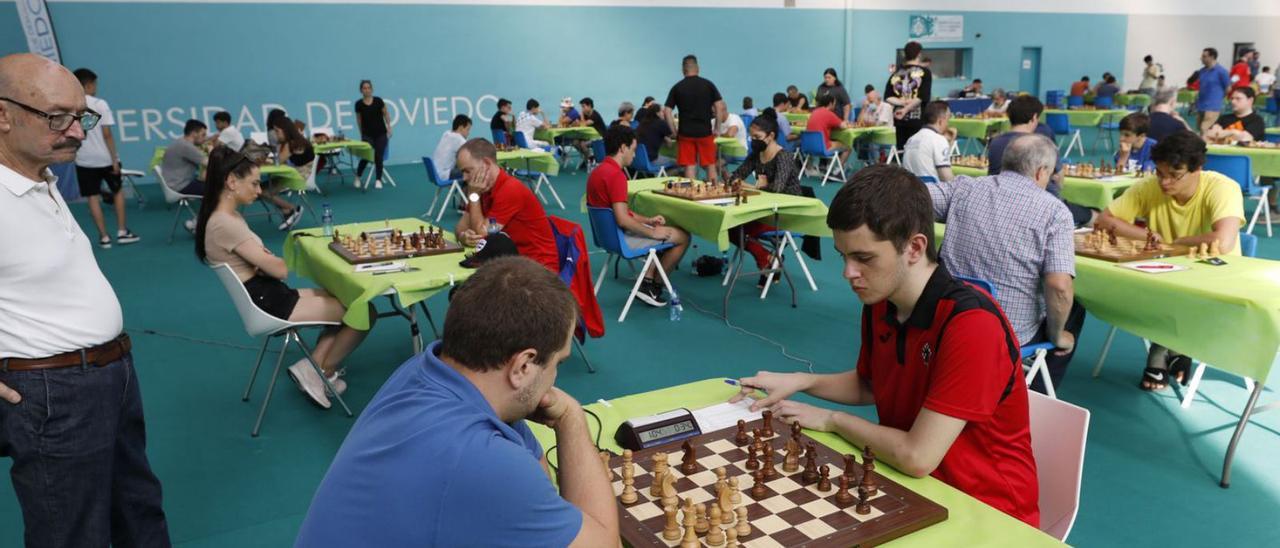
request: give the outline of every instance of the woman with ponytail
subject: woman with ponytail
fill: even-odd
[[[773,108],[766,108],[753,121],[749,129],[750,147],[747,159],[730,175],[730,180],[742,180],[754,173],[756,177],[755,188],[773,193],[801,195],[799,165],[793,153],[785,151],[778,143],[778,130],[777,115]],[[754,257],[758,269],[768,269],[770,254],[757,239],[759,234],[777,229],[763,221],[753,221],[729,230],[730,241],[737,246],[745,238],[744,249]],[[757,286],[763,288],[767,277],[762,275]],[[776,275],[775,283],[782,277]]]

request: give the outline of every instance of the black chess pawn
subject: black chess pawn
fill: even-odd
[[[773,415],[772,411],[766,410],[762,414],[762,425],[761,432],[766,438],[770,438],[774,436],[773,425]]]
[[[818,471],[819,479],[817,486],[817,490],[824,492],[832,490],[832,485],[829,479],[829,470],[827,465],[824,464],[820,466]]]
[[[748,457],[745,465],[748,470],[755,470],[761,467],[757,457],[756,445],[749,445],[747,450],[748,452]]]
[[[745,446],[751,441],[746,431],[746,424],[744,420],[738,420],[737,425],[737,433],[734,439],[734,443],[739,446]]]
[[[769,480],[775,479],[779,474],[774,465],[774,451],[772,447],[768,445],[766,445],[763,462],[764,479]]]
[[[859,486],[858,490],[859,492],[857,503],[855,507],[855,512],[862,515],[869,514],[871,509],[869,502],[869,494],[867,490],[864,486]]]
[[[836,503],[842,506],[846,506],[854,502],[855,498],[849,491],[850,482],[847,476],[841,475],[838,480],[839,488],[834,498]]]

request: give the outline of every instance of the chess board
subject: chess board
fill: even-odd
[[[765,482],[768,494],[756,500],[749,493],[754,481],[746,470],[747,451],[734,443],[736,428],[732,427],[689,439],[697,451],[699,471],[687,476],[680,472],[682,451],[676,443],[634,452],[633,458],[638,499],[633,505],[618,501],[621,535],[624,543],[634,548],[645,547],[675,548],[681,540],[668,541],[662,535],[666,520],[660,498],[649,495],[653,479],[652,455],[657,452],[668,452],[670,471],[679,478],[674,485],[680,499],[691,498],[695,504],[709,503],[715,498],[716,468],[724,467],[727,478],[737,478],[742,502],[734,507],[745,506],[752,533],[737,538],[741,546],[751,548],[806,546],[825,547],[871,546],[887,542],[947,519],[946,508],[886,478],[876,470],[877,493],[869,498],[870,513],[856,514],[855,504],[840,505],[835,502],[837,478],[843,474],[843,456],[802,434],[802,445],[815,442],[818,465],[827,464],[833,485],[829,492],[818,491],[815,484],[801,484],[802,469],[792,473],[783,472],[783,446],[790,437],[789,429],[782,421],[774,419],[774,436],[768,439],[773,452],[777,478]],[[623,493],[622,456],[614,455],[610,460],[615,498]],[[856,471],[858,480],[850,483],[852,489],[862,479],[861,466]],[[705,535],[699,535],[700,546],[708,546]]]
[[[987,158],[983,156],[958,156],[952,159],[952,165],[956,166],[983,169],[989,169],[989,162]]]
[[[677,186],[671,189],[663,188],[654,191],[655,193],[687,200],[694,201],[725,199],[732,199],[739,194],[729,190],[725,190],[722,186],[710,187],[703,187],[699,189]],[[760,191],[748,189],[743,189],[738,192],[747,197],[760,195]]]
[[[461,252],[465,249],[455,241],[443,240],[439,245],[415,247],[407,241],[399,245],[394,244],[392,239],[384,233],[368,238],[369,245],[364,245],[358,235],[354,236],[336,236],[329,244],[330,249],[349,263],[354,265],[444,254]]]
[[[1181,245],[1161,243],[1159,250],[1144,250],[1145,244],[1144,240],[1116,237],[1117,243],[1112,245],[1108,238],[1102,237],[1100,246],[1096,241],[1090,241],[1091,233],[1075,233],[1075,255],[1093,258],[1110,262],[1129,262],[1175,256],[1186,256],[1191,249]]]

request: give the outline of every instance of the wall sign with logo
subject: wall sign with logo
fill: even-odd
[[[964,40],[964,15],[910,15],[908,33],[909,39],[924,42],[958,42]]]
[[[57,63],[61,63],[59,50],[50,15],[45,0],[17,0],[16,4],[20,19],[28,44],[29,51],[47,58]]]

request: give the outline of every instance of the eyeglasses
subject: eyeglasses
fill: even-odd
[[[84,131],[89,131],[96,127],[101,118],[100,114],[90,109],[81,114],[61,113],[48,113],[6,97],[0,97],[0,101],[6,101],[14,104],[31,113],[46,119],[51,130],[57,132],[66,131],[75,121],[79,121]]]

